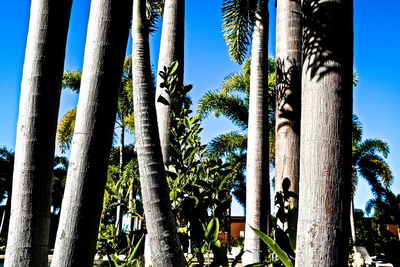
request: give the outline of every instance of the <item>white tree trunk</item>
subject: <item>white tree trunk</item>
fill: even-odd
[[[102,207],[109,154],[111,146],[116,113],[118,95],[130,23],[130,14],[131,0],[97,0],[91,2],[90,12],[81,85],[69,167],[66,184],[52,265],[54,267],[85,267],[93,266],[93,261]]]
[[[261,4],[261,10],[257,15],[253,34],[251,58],[250,88],[249,111],[248,143],[247,148],[247,164],[246,187],[246,223],[244,247],[245,251],[243,258],[243,265],[251,264],[262,261],[265,254],[263,243],[249,226],[268,233],[269,225],[270,204],[269,181],[269,153],[268,144],[269,140],[268,127],[268,67],[267,63],[268,55],[268,0],[262,0]]]
[[[169,66],[174,61],[178,61],[179,66],[177,71],[178,79],[178,88],[182,87],[184,76],[184,42],[185,8],[185,0],[165,0],[163,17],[162,32],[159,55],[157,76],[156,99],[157,120],[159,132],[164,164],[168,160],[170,147],[171,103],[171,99],[169,93],[163,88],[160,85],[163,81],[159,74],[164,68]]]
[[[350,210],[350,225],[351,237],[352,245],[355,246],[356,242],[356,231],[355,227],[354,210],[354,201],[353,197],[351,197]]]
[[[21,89],[13,181],[13,192],[11,202],[11,209],[5,265],[9,267],[38,266],[47,266],[51,195],[56,130],[61,88],[61,83],[65,53],[65,48],[72,1],[32,0],[31,5],[31,10]]]
[[[301,8],[300,1],[286,0],[277,0],[276,39],[277,74],[276,89],[276,115],[275,178],[275,193],[283,191],[282,182],[286,177],[290,182],[289,191],[298,195],[299,162],[300,154],[300,112],[301,90],[301,72],[300,68],[301,64]],[[297,207],[298,198],[292,197],[289,200]]]
[[[353,30],[353,0],[303,0],[302,4],[303,18],[303,44],[301,144],[299,219],[297,237],[296,266],[322,266],[326,267],[347,266],[347,256],[349,240],[349,212],[352,145],[352,106]]]
[[[158,131],[154,97],[155,93],[151,80],[150,56],[148,38],[148,27],[145,15],[145,0],[135,0],[133,9],[132,40],[132,63],[135,127],[135,144],[137,151],[141,188],[148,237],[145,242],[149,242],[153,264],[158,267],[179,267],[187,266],[181,249],[174,216],[172,211],[171,204],[169,197],[169,191],[162,157]]]

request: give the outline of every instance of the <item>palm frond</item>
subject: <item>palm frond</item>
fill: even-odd
[[[232,73],[225,77],[225,78],[221,86],[221,88],[220,93],[225,95],[230,94],[234,92],[238,92],[246,94],[247,99],[249,95],[250,79],[249,75],[247,77],[242,73]]]
[[[57,127],[57,141],[62,152],[63,153],[70,148],[72,141],[74,131],[76,115],[76,107],[65,114],[59,123]]]
[[[358,145],[361,141],[362,140],[363,128],[361,123],[356,115],[353,115],[352,124],[352,132],[353,146]]]
[[[157,29],[157,24],[159,20],[162,16],[164,5],[164,0],[147,0],[146,3],[146,14],[149,25],[149,32],[150,34],[156,31]]]
[[[214,92],[208,91],[199,102],[197,110],[198,114],[203,118],[208,116],[212,111],[216,117],[222,115],[226,117],[243,130],[247,129],[248,119],[248,103],[236,96],[219,94],[218,92]]]
[[[224,0],[222,9],[223,17],[223,27],[224,37],[228,46],[228,51],[232,60],[236,61],[240,64],[242,64],[247,54],[248,48],[251,42],[251,37],[254,27],[255,15],[257,8],[257,0]]]
[[[75,92],[79,93],[81,80],[82,76],[82,72],[79,70],[72,71],[70,70],[66,70],[63,75],[62,82],[62,88],[66,89],[67,88],[68,88],[74,92]]]
[[[392,183],[394,178],[391,170],[387,162],[382,158],[378,155],[374,154],[367,154],[360,159],[358,163],[359,168],[367,168],[373,171],[377,177],[378,178],[382,181],[385,187],[388,188]]]
[[[229,153],[233,153],[236,151],[242,151],[246,150],[247,144],[247,136],[237,131],[232,131],[230,132],[224,133],[211,140],[211,141],[208,146],[208,150],[211,154],[219,156],[228,154]]]
[[[372,210],[376,204],[377,202],[377,200],[375,199],[370,199],[366,204],[365,211],[367,215],[370,215]]]
[[[360,155],[365,154],[372,154],[381,153],[385,159],[387,157],[390,152],[390,151],[389,147],[387,143],[379,139],[367,139],[359,145],[359,149]]]

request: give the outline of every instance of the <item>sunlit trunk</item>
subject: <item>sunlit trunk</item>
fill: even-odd
[[[175,267],[186,266],[179,240],[174,216],[172,212],[171,203],[169,197],[169,188],[167,183],[161,151],[160,142],[158,132],[156,112],[154,99],[155,95],[155,91],[152,85],[150,60],[148,23],[145,14],[145,0],[135,0],[133,8],[132,40],[132,63],[135,127],[135,144],[137,151],[142,197],[148,235],[146,239],[149,243],[152,256],[153,266],[158,266],[162,267],[166,266]]]
[[[6,267],[47,266],[52,179],[57,119],[60,100],[61,87],[67,35],[72,1],[32,0],[28,34],[22,81],[17,131],[13,180],[13,192],[11,200],[11,213],[5,263]]]
[[[282,183],[286,177],[285,185],[288,191],[298,195],[299,162],[300,154],[300,111],[301,89],[301,8],[300,0],[277,0],[276,45],[277,69],[276,92],[276,142],[275,151],[276,155],[275,162],[275,193],[282,192],[283,188]],[[298,199],[295,197],[291,197],[290,202],[297,206]]]
[[[102,207],[109,155],[111,147],[117,107],[117,102],[130,24],[130,9],[132,4],[131,0],[97,0],[91,2],[82,78],[69,166],[66,184],[52,265],[54,267],[86,267],[93,266],[93,262]]]
[[[301,148],[299,207],[299,219],[297,237],[296,266],[321,266],[328,267],[347,266],[349,237],[349,212],[351,173],[352,139],[352,106],[353,52],[353,0],[302,0],[303,22],[303,56],[302,79]]]
[[[244,247],[245,251],[243,258],[243,265],[251,264],[262,261],[266,251],[265,251],[261,240],[249,226],[253,227],[264,232],[268,232],[269,226],[270,203],[269,182],[269,153],[268,144],[269,140],[268,127],[268,67],[267,63],[268,55],[268,27],[269,23],[268,0],[260,0],[260,10],[257,15],[253,34],[251,58],[250,88],[249,111],[248,143],[247,148],[247,164],[246,187],[246,223]]]
[[[179,66],[177,71],[178,79],[178,88],[182,87],[184,76],[184,42],[185,8],[185,0],[165,0],[163,16],[162,31],[158,64],[158,69],[157,74],[174,61],[178,61]],[[163,88],[159,85],[163,82],[161,77],[157,75],[156,100],[157,119],[164,164],[168,160],[170,145],[171,110],[171,101],[170,94]]]

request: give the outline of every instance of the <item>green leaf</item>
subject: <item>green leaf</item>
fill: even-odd
[[[296,251],[296,244],[297,228],[298,210],[296,207],[295,208],[291,202],[290,204],[288,214],[288,232],[291,248],[292,246],[293,251]]]
[[[250,226],[253,231],[257,234],[264,243],[268,245],[268,246],[278,257],[286,267],[294,267],[289,257],[274,240],[262,232]]]
[[[170,71],[169,69],[170,73],[168,74],[172,75],[175,74],[177,70],[179,65],[178,61],[173,61],[170,65],[169,67]]]
[[[129,256],[128,263],[132,263],[134,260],[138,258],[142,245],[144,242],[144,233],[134,248],[131,255]]]
[[[214,218],[209,222],[205,235],[205,239],[207,242],[208,243],[214,243],[218,240],[219,226],[219,222],[218,218]]]

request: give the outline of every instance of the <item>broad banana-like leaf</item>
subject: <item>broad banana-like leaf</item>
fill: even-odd
[[[268,246],[278,257],[286,267],[294,267],[289,257],[274,240],[262,232],[250,226],[253,231],[259,236],[264,243],[268,245]]]

